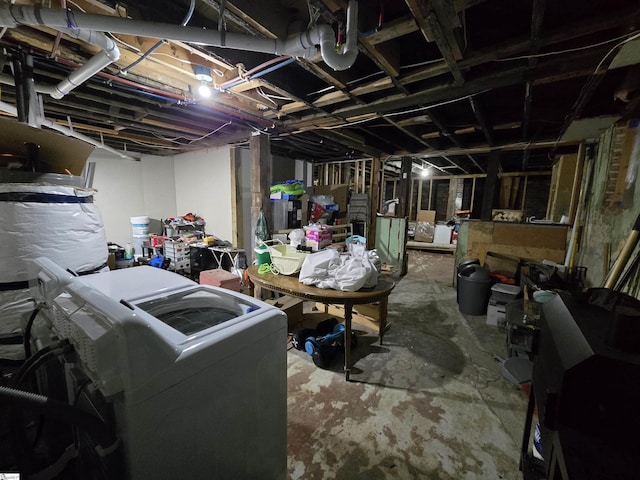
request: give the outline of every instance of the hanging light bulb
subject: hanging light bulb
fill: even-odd
[[[204,81],[202,81],[200,87],[199,85],[198,91],[199,95],[204,98],[209,98],[211,95],[211,90],[208,84]]]
[[[211,95],[211,89],[209,84],[213,82],[213,79],[211,75],[211,70],[207,67],[200,65],[196,65],[194,69],[195,78],[201,82],[201,84],[198,90],[199,95],[203,98],[209,98]]]
[[[427,167],[428,168],[423,168],[420,173],[423,178],[429,176],[429,168]]]

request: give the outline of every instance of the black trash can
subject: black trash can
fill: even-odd
[[[464,314],[473,315],[485,315],[492,281],[489,275],[489,271],[481,266],[476,264],[472,264],[467,266],[458,273],[458,303],[460,312]]]
[[[457,265],[456,278],[456,291],[457,295],[456,298],[458,304],[459,302],[460,283],[457,279],[457,275],[461,273],[465,268],[471,265],[480,265],[480,262],[478,258],[467,258],[469,259],[464,259],[460,261],[461,262]]]

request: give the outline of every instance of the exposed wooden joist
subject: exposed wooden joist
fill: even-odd
[[[468,98],[472,109],[472,110],[487,141],[489,145],[494,145],[494,136],[492,128],[487,121],[485,113],[480,101],[477,96]]]
[[[412,16],[404,16],[384,24],[373,32],[365,36],[361,36],[360,39],[365,39],[369,44],[374,46],[399,37],[407,35],[418,30],[418,26],[415,20]]]

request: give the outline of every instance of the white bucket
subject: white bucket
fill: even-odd
[[[133,231],[133,235],[136,236],[148,235],[149,231],[149,216],[133,216],[135,217],[130,217],[130,221],[132,226]]]

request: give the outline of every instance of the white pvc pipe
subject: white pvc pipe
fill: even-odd
[[[292,40],[288,42],[290,48],[294,48],[297,42],[306,49],[310,49],[314,45],[319,44],[321,49],[321,55],[326,64],[335,70],[345,70],[351,67],[355,61],[358,53],[357,40],[357,26],[358,4],[356,0],[350,0],[347,12],[347,27],[346,34],[347,38],[342,52],[338,52],[335,47],[336,43],[335,35],[331,27],[325,24],[319,25],[311,30],[301,33]]]
[[[103,49],[86,63],[74,71],[66,78],[53,88],[55,89],[50,95],[54,98],[59,99],[63,97],[72,90],[86,81],[107,66],[116,61],[120,58],[120,52],[114,41],[102,33],[83,30],[76,30],[63,29],[59,30],[68,35],[95,45]]]
[[[169,39],[189,43],[280,55],[300,56],[307,58],[315,53],[313,46],[319,43],[324,61],[331,67],[337,70],[344,70],[352,65],[357,55],[357,0],[350,0],[347,13],[347,40],[343,53],[338,53],[335,49],[335,36],[332,29],[327,25],[321,25],[307,32],[301,33],[288,40],[268,39],[229,32],[223,32],[193,27],[138,21],[126,18],[81,13],[64,10],[18,5],[13,5],[0,9],[0,27],[15,27],[21,25],[43,25],[63,31],[79,29],[89,31],[107,32],[163,39]]]

